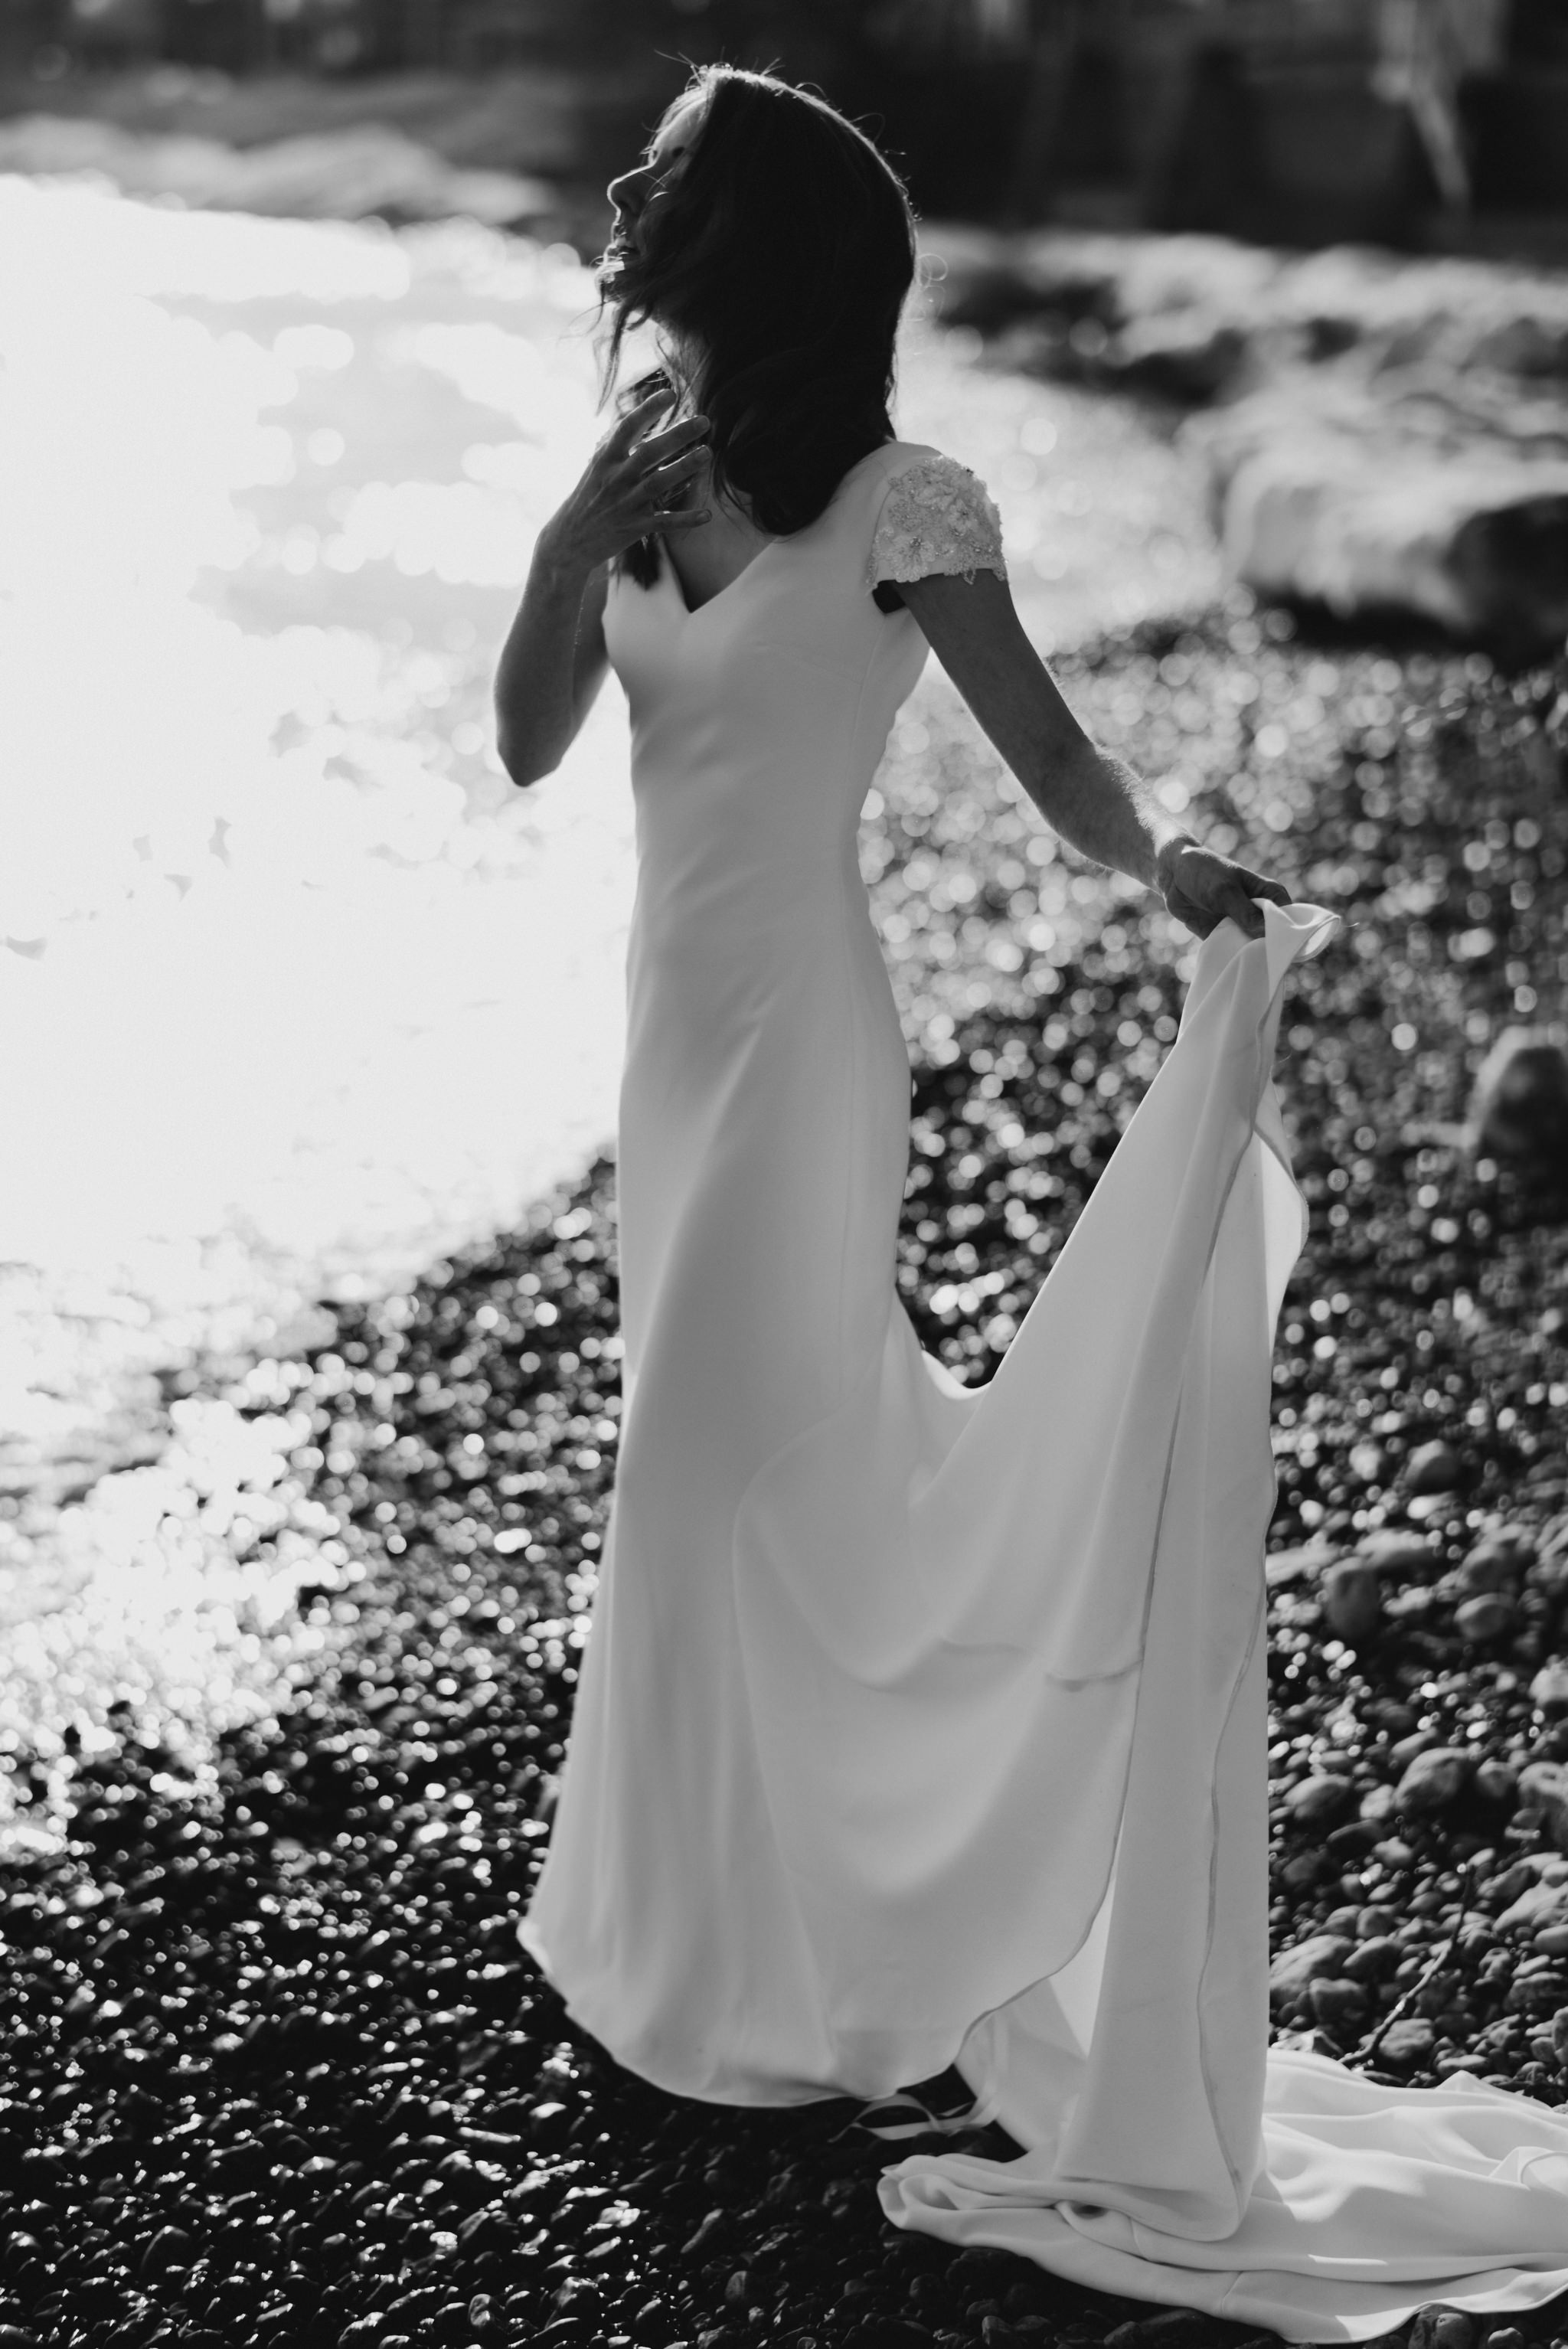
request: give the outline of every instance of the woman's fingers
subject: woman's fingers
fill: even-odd
[[[668,474],[678,471],[689,473],[699,470],[709,461],[709,452],[704,445],[690,445],[672,452],[665,452],[648,471],[655,474]]]
[[[1220,921],[1229,917],[1250,939],[1263,936],[1265,924],[1256,896],[1237,886],[1226,886],[1213,905],[1204,905],[1181,892],[1173,891],[1166,900],[1167,910],[1201,937],[1206,937]],[[1273,902],[1290,903],[1287,894],[1275,895],[1274,885],[1270,885],[1268,893]]]
[[[625,453],[636,440],[640,428],[651,419],[656,409],[668,405],[676,396],[674,387],[666,385],[656,389],[627,411],[614,425],[603,444],[607,452],[618,455]]]
[[[1236,874],[1251,898],[1265,898],[1281,905],[1292,903],[1291,894],[1285,886],[1278,882],[1243,867],[1236,867]]]
[[[687,511],[689,493],[706,472],[706,457],[703,451],[696,450],[681,456],[643,476],[637,486],[639,507],[647,507],[655,516],[661,519],[667,513]]]
[[[710,429],[708,419],[699,415],[683,419],[647,436],[641,447],[647,451],[659,451],[662,459],[690,444],[706,440]]]
[[[1281,883],[1245,872],[1237,876],[1239,886],[1227,892],[1226,910],[1252,937],[1264,936],[1264,925],[1260,906],[1263,900],[1287,906],[1292,901],[1291,893]]]
[[[643,479],[643,488],[657,494],[663,494],[696,478],[704,471],[707,460],[706,452],[699,450],[683,454],[650,471]]]
[[[1167,910],[1202,939],[1215,924],[1215,917],[1177,893],[1172,893],[1167,903]]]
[[[1184,849],[1172,868],[1172,886],[1166,899],[1169,910],[1202,938],[1223,919],[1232,919],[1247,937],[1255,939],[1264,936],[1263,901],[1289,905],[1291,893],[1281,884],[1193,844]]]
[[[625,460],[640,465],[657,465],[670,460],[675,455],[706,440],[709,428],[705,418],[687,418],[662,429],[647,432],[620,452]]]

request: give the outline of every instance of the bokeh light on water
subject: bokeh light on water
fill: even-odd
[[[36,1105],[4,1173],[4,1252],[11,1263],[97,1276],[154,1310],[254,1297],[258,1264],[359,1271],[498,1216],[603,1133],[612,1109],[628,842],[617,712],[609,701],[568,771],[524,801],[490,753],[488,678],[537,524],[595,434],[593,358],[580,322],[590,287],[573,260],[460,232],[400,239],[358,228],[203,218],[8,181],[3,191],[7,428],[5,668],[20,686],[1,709],[9,851],[0,895],[1,976],[13,1095]],[[489,436],[531,451],[503,489],[451,479]],[[531,370],[496,367],[497,347],[542,357]]]
[[[272,1431],[271,1467],[237,1441],[228,1407],[194,1398],[170,1453],[147,1374],[189,1352],[279,1353],[310,1295],[379,1288],[487,1227],[588,1156],[613,1131],[632,872],[624,704],[609,691],[559,776],[521,795],[493,757],[489,681],[537,533],[598,437],[591,279],[572,254],[459,222],[413,231],[196,213],[119,200],[100,187],[1,179],[0,764],[7,849],[0,885],[0,999],[10,1138],[0,1169],[0,1587],[15,1712],[64,1687],[89,1715],[96,1690],[164,1676],[188,1695],[233,1680],[239,1630],[277,1619],[279,1559],[304,1573],[332,1531],[290,1516],[286,1413]],[[1127,410],[977,368],[972,349],[916,322],[906,345],[901,429],[975,465],[1002,502],[1019,602],[1044,644],[1205,598],[1214,563],[1195,497],[1170,450]]]
[[[524,800],[491,755],[488,679],[537,527],[596,433],[587,279],[573,259],[460,230],[399,237],[362,228],[211,218],[0,182],[6,451],[0,759],[8,848],[0,894],[0,1003],[13,1137],[0,1175],[0,1245],[9,1335],[0,1360],[11,1676],[90,1696],[96,1650],[121,1680],[142,1646],[178,1695],[235,1661],[237,1603],[253,1632],[276,1617],[279,1561],[305,1568],[332,1530],[299,1522],[278,1464],[299,1434],[278,1423],[271,1467],[235,1448],[233,1413],[193,1402],[170,1455],[92,1481],[127,1437],[127,1373],[198,1346],[260,1346],[315,1288],[385,1281],[457,1236],[498,1221],[601,1140],[613,1121],[630,874],[621,719],[609,698],[564,772]],[[511,455],[505,483],[468,478],[492,450]],[[91,1586],[91,1623],[66,1602]]]

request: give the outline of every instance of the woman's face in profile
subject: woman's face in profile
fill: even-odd
[[[685,159],[696,140],[707,102],[702,93],[696,92],[679,101],[665,117],[651,144],[645,161],[610,183],[607,193],[616,214],[609,251],[610,258],[630,251],[645,254],[646,225],[685,168]]]

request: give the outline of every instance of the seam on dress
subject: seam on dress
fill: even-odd
[[[738,1526],[758,1485],[795,1446],[810,1437],[835,1417],[846,1400],[845,1371],[841,1370],[837,1399],[832,1406],[788,1436],[754,1473],[736,1504],[735,1526]],[[867,688],[882,647],[875,644],[868,653],[860,685],[849,736],[851,752],[860,732]],[[850,1210],[846,1193],[844,1226],[841,1245],[841,1278],[847,1247]],[[878,1369],[882,1357],[880,1350],[870,1357],[856,1387]],[[882,1339],[885,1344],[885,1328]]]
[[[835,1416],[841,1408],[844,1392],[847,1308],[845,1288],[848,1272],[850,1242],[854,1223],[853,1201],[856,1131],[862,1108],[860,1085],[861,1054],[856,1010],[851,999],[848,1044],[848,1068],[841,1157],[843,1184],[841,1239],[837,1274],[835,1349],[836,1380],[833,1409]],[[847,908],[840,903],[838,930],[839,958],[847,997],[852,997],[854,972],[847,929]]]
[[[838,1321],[835,1353],[840,1367],[833,1412],[841,1408],[845,1392],[844,1348],[844,1280],[852,1218],[850,1183],[845,1184],[838,1275]],[[882,648],[880,643],[868,652],[848,738],[848,754],[852,763],[860,734],[869,682]],[[840,896],[838,930],[840,948],[849,994],[852,994],[853,969],[847,929],[848,909]],[[860,1042],[852,1019],[851,1023],[851,1076],[849,1111],[851,1120],[859,1099]],[[860,818],[857,812],[854,826],[855,870],[859,879],[858,844]]]
[[[731,1607],[738,1611],[740,1540],[754,1494],[780,1461],[841,1415],[846,1402],[848,1372],[845,1361],[843,1282],[851,1220],[850,1185],[847,1176],[843,1192],[842,1222],[839,1259],[839,1301],[835,1345],[838,1372],[833,1402],[786,1439],[757,1467],[737,1501],[732,1520],[730,1544]],[[815,1943],[800,1909],[797,1874],[779,1834],[768,1773],[762,1763],[757,1730],[757,1713],[745,1640],[740,1637],[738,1621],[736,1641],[746,1693],[758,1778],[781,1876],[795,1894],[797,1921],[808,1960],[817,1982],[823,2013],[828,2012],[827,1988]],[[858,740],[870,677],[881,648],[879,644],[868,651],[849,735],[851,758]],[[856,1389],[879,1373],[885,1344],[885,1328],[878,1349],[871,1354],[856,1382]],[[852,978],[846,928],[841,917],[839,936],[847,973]],[[851,1072],[859,1065],[851,1038]],[[851,1074],[851,1109],[856,1094]]]

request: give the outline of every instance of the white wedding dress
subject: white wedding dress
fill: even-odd
[[[767,545],[738,581],[692,613],[666,558],[655,585],[612,585],[605,638],[631,704],[638,858],[618,1163],[624,1411],[616,1490],[548,1853],[520,1937],[581,2024],[625,2065],[674,2093],[743,2106],[883,2095],[956,2065],[1025,2152],[1010,2163],[921,2150],[883,2172],[888,2217],[961,2244],[1003,2245],[1077,2282],[1273,2327],[1295,2342],[1375,2336],[1433,2299],[1472,2310],[1533,2307],[1568,2287],[1568,2117],[1460,2075],[1438,2090],[1393,2090],[1313,2054],[1268,2049],[1264,1540],[1274,1494],[1268,1422],[1272,1327],[1305,1228],[1269,1081],[1282,990],[1336,925],[1315,906],[1265,907],[1260,942],[1224,924],[1202,946],[1179,1037],[989,1385],[968,1392],[920,1349],[893,1280],[911,1099],[906,1049],[857,864],[857,819],[891,725],[926,657],[915,621],[872,601],[874,580],[1001,565],[994,510],[971,475],[923,448],[891,442],[852,468],[817,523]]]

